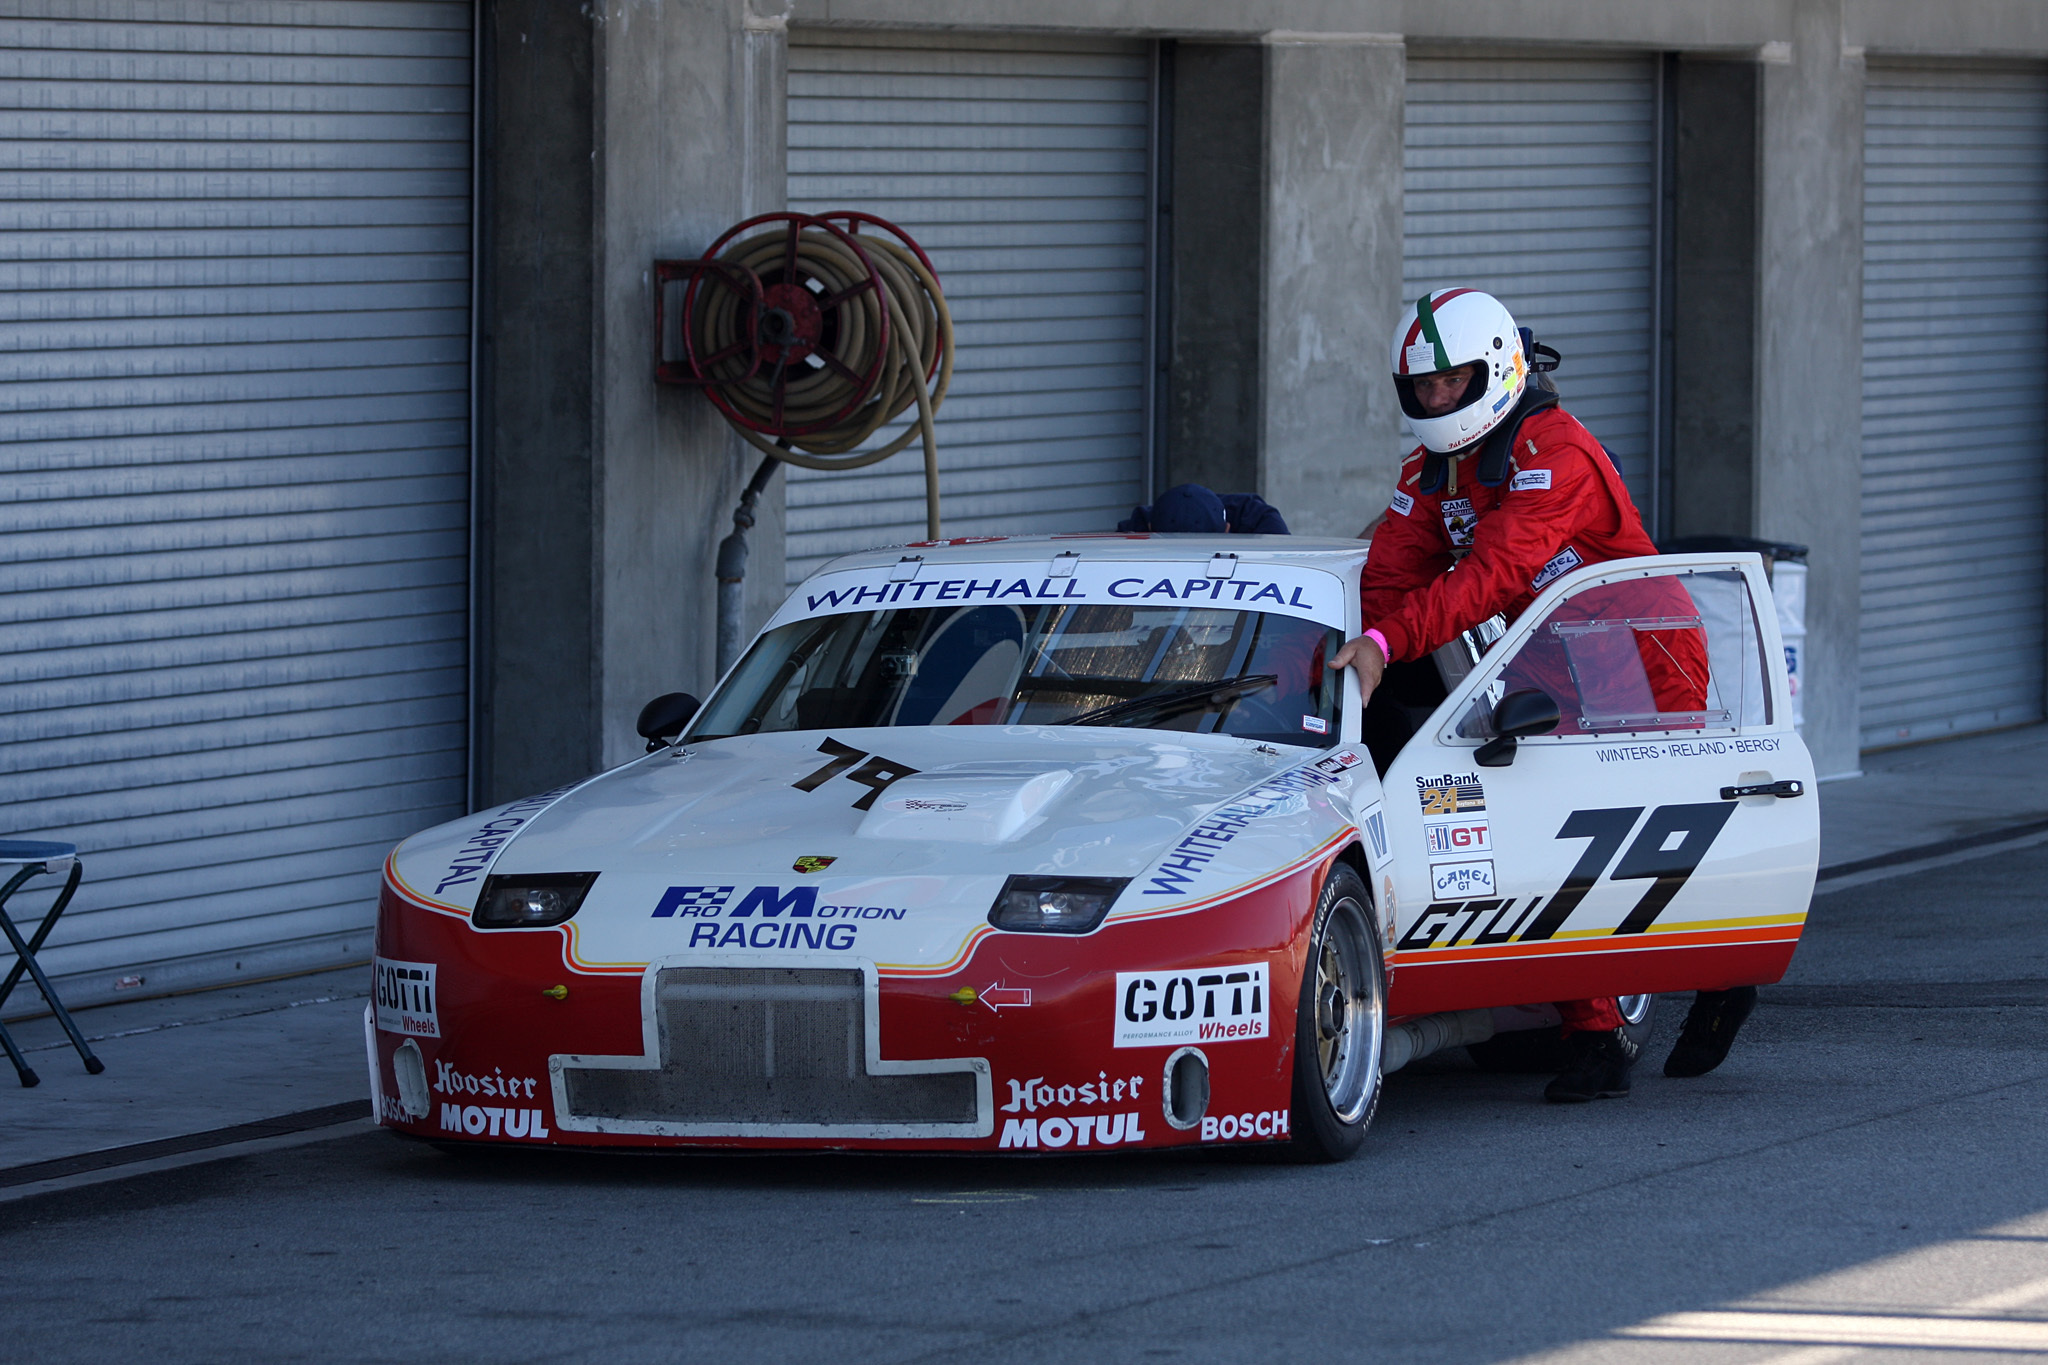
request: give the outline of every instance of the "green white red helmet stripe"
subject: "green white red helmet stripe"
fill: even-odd
[[[1417,373],[1406,362],[1407,347],[1416,345],[1419,337],[1426,339],[1433,349],[1435,361],[1432,372],[1449,369],[1451,364],[1436,324],[1434,313],[1435,307],[1457,297],[1478,291],[1472,288],[1456,288],[1422,296],[1416,303],[1416,320],[1410,327],[1402,345],[1403,362],[1400,373],[1407,374]]]

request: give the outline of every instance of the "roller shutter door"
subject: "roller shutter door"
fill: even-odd
[[[78,843],[87,881],[43,959],[75,1004],[111,997],[120,978],[142,978],[141,994],[366,959],[381,855],[401,836],[462,811],[465,801],[471,5],[410,0],[157,0],[147,6],[31,0],[0,20],[0,344],[8,352],[0,437],[0,833]]]
[[[1415,55],[1407,65],[1404,295],[1411,300],[1434,286],[1476,286],[1501,298],[1516,318],[1566,357],[1555,377],[1566,405],[1613,455],[1638,504],[1648,516],[1653,435],[1657,70],[1655,57],[1552,58]]]
[[[2048,72],[1871,67],[1867,86],[1863,319],[1861,711],[1863,745],[1878,746],[2040,720],[2044,688],[2044,523],[2048,514],[2041,338],[2048,330]]]
[[[1145,344],[1150,66],[1148,46],[1040,39],[998,46],[852,42],[836,35],[830,46],[792,38],[788,98],[789,204],[799,210],[862,208],[901,224],[927,249],[946,291],[957,329],[957,375],[938,424],[944,530],[948,536],[1108,529],[1146,495]],[[793,583],[835,554],[924,537],[922,449],[912,448],[862,472],[833,474],[787,469],[787,566]]]

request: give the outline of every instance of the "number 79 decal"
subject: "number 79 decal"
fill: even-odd
[[[1443,941],[1445,946],[1457,945],[1480,916],[1493,912],[1486,929],[1474,942],[1543,941],[1553,937],[1612,863],[1609,880],[1650,880],[1653,884],[1613,932],[1617,935],[1644,933],[1665,910],[1702,861],[1734,810],[1732,802],[1663,805],[1654,809],[1617,863],[1614,858],[1643,810],[1639,807],[1572,811],[1555,837],[1590,841],[1561,886],[1521,934],[1513,930],[1537,908],[1540,897],[1525,908],[1506,933],[1492,932],[1514,907],[1514,901],[1447,902],[1430,905],[1395,945],[1397,949],[1432,948],[1461,910],[1468,912],[1465,924]]]

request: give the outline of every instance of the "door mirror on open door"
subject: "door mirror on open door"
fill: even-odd
[[[1534,689],[1521,689],[1506,693],[1495,707],[1493,717],[1495,736],[1475,752],[1475,762],[1481,766],[1502,767],[1513,763],[1519,737],[1550,733],[1560,724],[1561,712],[1557,701],[1545,692]]]

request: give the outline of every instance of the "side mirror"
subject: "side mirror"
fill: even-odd
[[[1476,751],[1475,761],[1478,765],[1492,767],[1508,766],[1513,762],[1519,737],[1549,733],[1561,722],[1561,713],[1557,701],[1540,690],[1522,689],[1507,693],[1496,706],[1493,717],[1495,736]]]
[[[637,733],[647,740],[647,752],[653,752],[663,747],[673,737],[679,735],[700,707],[699,701],[688,693],[675,692],[658,697],[647,704],[640,713],[636,725]]]

